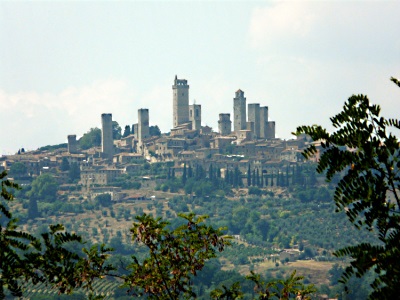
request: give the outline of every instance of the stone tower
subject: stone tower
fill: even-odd
[[[237,132],[240,130],[242,130],[246,129],[246,98],[244,97],[244,93],[243,91],[239,89],[235,94],[234,102],[233,106],[234,120],[234,131]]]
[[[197,104],[193,104],[189,106],[189,120],[192,124],[192,129],[195,130],[200,130],[201,126],[201,105]]]
[[[248,104],[248,121],[254,123],[254,132],[255,138],[260,138],[260,104],[258,103],[251,103],[253,104]]]
[[[143,139],[145,139],[149,137],[149,110],[147,109],[143,109],[143,108],[138,110],[138,137],[137,137],[140,143],[141,143]]]
[[[260,107],[260,138],[265,139],[267,138],[268,118],[268,107],[266,106],[262,107]]]
[[[275,137],[275,121],[269,121],[268,124],[267,130],[267,134],[266,138],[269,139],[274,139]]]
[[[68,135],[68,152],[71,154],[77,153],[77,144],[76,135]]]
[[[104,113],[101,115],[102,123],[102,152],[104,156],[111,159],[114,153],[113,143],[112,126],[112,114],[108,113]]]
[[[219,119],[218,123],[219,133],[224,136],[227,135],[229,135],[231,132],[231,125],[230,114],[228,113],[223,113],[219,114]]]
[[[181,124],[189,122],[189,85],[187,84],[187,80],[183,79],[177,79],[177,76],[175,76],[174,85],[172,86],[173,92],[173,127],[176,127]]]

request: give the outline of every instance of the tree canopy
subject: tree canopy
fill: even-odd
[[[349,256],[353,259],[350,264],[345,270],[342,281],[347,282],[352,275],[360,277],[372,269],[376,274],[376,278],[371,285],[374,290],[369,299],[393,299],[398,298],[398,284],[400,280],[400,205],[399,193],[400,181],[399,139],[392,132],[400,128],[399,119],[387,119],[380,116],[380,106],[370,104],[368,97],[364,95],[352,95],[343,107],[343,111],[330,119],[336,131],[331,133],[321,126],[302,126],[297,128],[296,135],[307,134],[315,141],[321,141],[321,155],[317,168],[318,173],[326,172],[327,181],[332,180],[335,174],[344,174],[335,189],[334,200],[338,211],[345,211],[350,221],[360,230],[367,230],[379,237],[380,244],[363,243],[353,246],[346,247],[335,252],[335,256]],[[303,155],[308,158],[317,153],[317,148],[313,143],[304,151]],[[399,81],[393,78],[393,82],[400,86]]]
[[[53,202],[56,200],[57,196],[58,184],[54,177],[50,174],[46,173],[39,176],[34,180],[33,181],[31,186],[32,186],[30,193],[29,191],[29,196],[44,201]]]
[[[97,128],[92,128],[79,139],[79,144],[82,149],[88,149],[92,147],[96,147],[101,145],[101,131],[100,129],[96,127]]]
[[[41,282],[45,282],[58,289],[60,293],[70,293],[76,288],[82,287],[91,289],[93,280],[100,277],[104,274],[111,271],[112,267],[105,265],[108,249],[103,246],[84,249],[82,255],[69,251],[66,246],[70,243],[83,243],[82,238],[75,234],[66,232],[61,224],[51,225],[49,231],[42,233],[40,238],[18,229],[17,222],[8,208],[7,203],[15,199],[10,189],[19,189],[18,185],[5,179],[7,174],[4,170],[0,175],[1,188],[0,207],[0,299],[5,299],[8,291],[14,296],[19,297],[23,295],[22,285],[27,281],[31,281],[35,284]]]

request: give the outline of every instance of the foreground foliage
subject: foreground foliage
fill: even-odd
[[[216,256],[216,251],[223,251],[226,245],[229,245],[229,237],[224,236],[223,232],[223,228],[216,229],[203,223],[205,216],[196,217],[192,213],[187,215],[183,214],[180,215],[186,222],[180,226],[171,230],[167,228],[168,222],[156,219],[148,215],[138,216],[131,229],[133,236],[133,240],[146,246],[149,251],[149,257],[140,262],[134,257],[134,263],[130,266],[131,274],[125,277],[126,285],[130,287],[130,293],[134,295],[145,295],[150,298],[165,299],[177,299],[181,294],[187,297],[197,297],[192,289],[191,280],[204,266],[207,261]]]
[[[400,129],[399,120],[380,117],[380,106],[370,104],[369,99],[363,95],[352,95],[345,104],[342,112],[330,119],[336,130],[332,135],[320,126],[302,126],[297,128],[296,135],[307,133],[315,141],[321,140],[322,154],[316,170],[320,173],[326,172],[326,180],[331,180],[335,174],[345,174],[336,187],[334,198],[338,211],[345,211],[349,219],[358,229],[367,230],[373,233],[377,233],[380,244],[363,243],[338,250],[335,254],[340,257],[349,256],[353,259],[344,272],[343,281],[347,282],[352,275],[360,277],[366,274],[369,270],[373,270],[377,275],[372,284],[374,291],[369,297],[373,299],[398,299],[398,285],[400,278],[400,202],[398,191],[400,184],[399,140],[391,131]],[[315,145],[311,145],[304,152],[304,157],[309,158],[318,152]],[[398,81],[392,77],[393,82],[400,86]]]
[[[57,289],[61,293],[70,293],[76,288],[82,287],[90,289],[94,280],[109,272],[113,268],[105,263],[109,249],[102,246],[83,250],[83,256],[67,249],[73,243],[83,244],[82,238],[75,234],[64,231],[64,227],[59,224],[50,226],[50,231],[43,233],[39,238],[18,229],[17,222],[8,208],[7,203],[15,199],[9,188],[17,189],[18,185],[5,179],[7,174],[5,171],[0,174],[1,187],[0,210],[0,299],[5,299],[7,290],[14,296],[22,297],[23,293],[22,287],[24,282],[31,281],[35,284],[41,282],[46,283]]]

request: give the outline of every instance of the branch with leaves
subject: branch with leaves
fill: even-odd
[[[330,133],[320,126],[302,126],[297,128],[296,135],[307,134],[315,141],[320,141],[322,152],[317,169],[319,173],[326,172],[326,177],[329,182],[335,174],[345,174],[336,187],[334,198],[338,211],[345,211],[350,221],[359,229],[368,230],[377,235],[381,243],[374,245],[364,243],[338,250],[334,254],[339,257],[349,256],[353,259],[344,274],[342,279],[345,283],[353,274],[360,278],[369,270],[374,270],[377,276],[372,285],[374,292],[370,295],[370,299],[393,299],[398,297],[398,284],[400,280],[400,262],[398,258],[400,254],[400,203],[399,194],[400,180],[399,139],[392,133],[400,128],[399,119],[386,119],[380,116],[380,106],[370,104],[368,97],[363,95],[352,95],[345,104],[342,112],[331,118],[331,122],[335,129],[335,133]],[[307,159],[317,153],[316,145],[311,145],[302,153]],[[392,78],[393,82],[400,87],[399,80]]]
[[[211,226],[205,224],[204,222],[207,217],[203,216],[196,217],[193,213],[188,214],[180,214],[179,216],[185,220],[184,224],[174,229],[167,229],[169,223],[160,219],[155,219],[149,215],[137,216],[132,228],[133,240],[147,247],[149,251],[149,256],[141,262],[133,255],[134,263],[129,266],[132,273],[125,277],[125,286],[130,288],[130,294],[137,295],[145,295],[150,298],[159,299],[177,299],[182,295],[186,297],[197,297],[192,289],[191,280],[204,266],[209,259],[216,257],[216,251],[223,251],[226,246],[230,244],[230,237],[224,235],[224,228],[215,229]]]
[[[63,226],[59,224],[50,226],[50,231],[42,234],[40,238],[34,236],[28,233],[18,230],[17,222],[8,208],[7,202],[13,201],[14,197],[10,189],[18,189],[18,185],[6,179],[7,172],[0,173],[1,188],[0,211],[0,299],[4,299],[6,295],[6,289],[10,291],[13,296],[23,297],[23,283],[31,281],[35,284],[43,282],[55,288],[61,293],[70,293],[76,288],[85,288],[91,290],[94,280],[103,276],[114,268],[105,262],[111,249],[101,246],[94,246],[89,249],[83,249],[84,255],[79,255],[71,251],[67,250],[66,246],[71,243],[84,243],[81,237],[75,234],[66,232]]]

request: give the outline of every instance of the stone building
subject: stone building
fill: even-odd
[[[143,108],[138,110],[138,137],[139,143],[142,143],[142,141],[150,136],[149,131],[149,110],[147,109],[143,109]]]
[[[67,140],[68,138],[68,152],[71,154],[73,154],[77,153],[77,144],[76,135],[68,135]]]
[[[193,104],[189,106],[189,120],[192,124],[192,129],[195,130],[200,130],[201,128],[201,105],[197,104]]]
[[[101,115],[102,123],[102,153],[104,157],[108,158],[112,158],[112,157],[114,153],[113,138],[112,129],[112,114],[110,113],[104,113]]]
[[[262,106],[264,107],[260,107],[260,134],[259,138],[264,139],[268,138],[267,137],[268,119],[268,107],[266,106]]]
[[[256,139],[260,138],[260,104],[258,103],[250,103],[252,104],[248,104],[248,122],[253,122],[254,124],[254,136]]]
[[[176,127],[181,124],[189,122],[189,85],[187,84],[187,80],[183,79],[177,79],[177,76],[175,76],[174,85],[172,86],[173,92],[173,127]]]
[[[218,125],[219,133],[224,136],[229,135],[231,132],[231,125],[230,114],[228,113],[221,113],[220,115],[219,113],[219,118]]]
[[[266,133],[266,139],[274,139],[275,137],[275,121],[268,121],[268,125]]]
[[[233,107],[234,119],[234,131],[237,132],[241,130],[245,130],[246,128],[246,99],[244,96],[244,92],[240,89],[236,91],[234,101]]]

